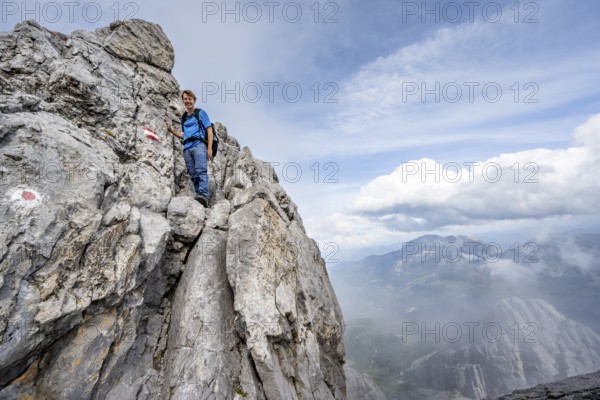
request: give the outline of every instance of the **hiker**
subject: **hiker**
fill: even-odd
[[[172,134],[181,139],[184,146],[184,150],[183,155],[188,172],[193,182],[196,195],[195,199],[201,203],[204,207],[208,207],[209,194],[208,187],[207,159],[212,161],[213,157],[213,129],[209,118],[206,112],[195,108],[196,97],[191,90],[184,90],[182,93],[182,99],[186,110],[181,118],[181,122],[183,133],[175,131],[171,126],[169,122],[165,119],[166,128]]]

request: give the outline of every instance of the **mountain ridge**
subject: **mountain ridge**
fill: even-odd
[[[580,375],[555,382],[538,385],[531,388],[514,391],[512,394],[500,396],[493,396],[485,399],[490,400],[511,400],[528,399],[532,400],[561,399],[594,400],[600,398],[600,370],[589,374]]]
[[[280,185],[271,164],[258,160],[217,122],[214,126],[221,140],[219,154],[209,166],[211,201],[209,209],[196,202],[181,154],[182,144],[164,132],[163,116],[177,123],[181,112],[180,87],[171,73],[175,58],[172,45],[158,25],[140,20],[127,20],[91,32],[79,30],[67,35],[52,32],[30,20],[17,25],[13,31],[0,33],[0,112],[1,179],[0,218],[0,398],[129,399],[291,399],[346,399],[348,390],[344,370],[343,318],[316,242],[307,236],[296,206]],[[145,135],[145,129],[157,133],[154,140]]]
[[[594,330],[597,299],[598,270],[594,255],[598,253],[599,234],[578,235],[573,237],[560,235],[510,246],[498,256],[492,253],[474,253],[471,249],[483,249],[484,242],[462,236],[445,237],[426,235],[404,243],[402,249],[329,268],[330,275],[345,316],[347,329],[345,336],[349,363],[358,371],[369,374],[390,398],[414,399],[455,397],[460,398],[479,398],[494,393],[506,393],[514,389],[590,371],[598,367],[598,330]],[[494,365],[505,365],[504,369],[518,371],[519,384],[510,376],[493,380],[490,376],[505,376],[500,372],[490,375],[487,371]],[[494,336],[498,327],[502,333],[502,343],[488,343],[485,339]],[[556,365],[556,372],[542,371],[535,377],[539,364]],[[547,349],[535,343],[523,342],[537,336],[538,341],[548,343]],[[514,367],[507,360],[528,365],[526,369]],[[533,362],[539,354],[548,354],[544,362]],[[566,356],[562,356],[552,348],[561,348]],[[445,245],[455,253],[443,251]],[[531,315],[523,321],[522,315]]]

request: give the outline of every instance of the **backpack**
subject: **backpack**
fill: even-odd
[[[213,157],[216,157],[218,149],[219,139],[215,129],[214,124],[211,123],[213,133],[212,152]],[[203,132],[207,132],[206,129],[199,116],[201,109],[195,108],[194,111],[194,116],[198,122],[199,126]],[[187,112],[183,112],[181,119],[181,126],[183,131],[184,121],[187,115]],[[201,141],[208,146],[208,142],[207,138],[200,137],[197,139]]]

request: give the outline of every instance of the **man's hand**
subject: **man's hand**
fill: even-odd
[[[180,133],[173,130],[168,120],[165,117],[164,121],[166,126],[167,131],[174,135],[175,136],[181,139],[183,138],[183,134]]]
[[[209,161],[213,161],[212,147],[208,147],[207,149],[208,159]]]

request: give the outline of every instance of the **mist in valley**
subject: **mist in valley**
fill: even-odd
[[[343,311],[346,324],[345,341],[349,366],[373,378],[389,398],[481,398],[584,372],[600,369],[600,274],[600,234],[562,234],[542,236],[523,243],[507,245],[460,236],[423,236],[402,244],[397,251],[331,266],[329,273]]]

